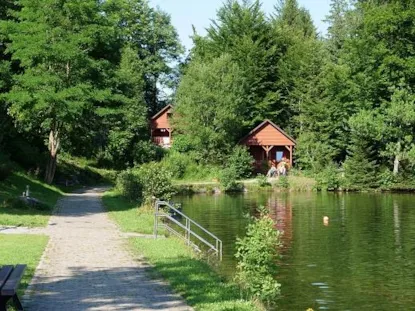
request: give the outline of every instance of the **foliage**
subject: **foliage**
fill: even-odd
[[[211,163],[219,163],[223,157],[234,144],[240,133],[240,109],[242,77],[238,66],[232,62],[227,54],[208,62],[193,62],[189,65],[177,91],[175,111],[173,122],[173,126],[179,134],[185,134],[190,146],[197,154],[199,161],[207,161]]]
[[[378,166],[375,160],[371,159],[372,156],[369,148],[365,146],[361,143],[357,143],[351,146],[350,155],[346,159],[343,165],[344,172],[345,176],[345,187],[351,189],[364,189],[373,188],[377,186],[377,172]]]
[[[283,189],[288,189],[290,186],[289,181],[287,176],[286,176],[283,175],[278,177],[278,181],[277,183],[278,187],[282,188]]]
[[[237,247],[237,251],[235,255],[238,261],[237,268],[236,279],[249,296],[255,299],[271,305],[280,294],[280,285],[275,279],[277,271],[277,267],[276,263],[279,256],[278,248],[280,245],[280,232],[274,228],[274,223],[268,215],[267,210],[263,207],[258,210],[260,214],[258,218],[254,218],[251,223],[247,225],[247,232],[244,238],[238,238],[236,243]]]
[[[336,164],[334,163],[328,163],[324,169],[318,173],[316,174],[317,188],[320,190],[336,190],[340,188],[341,182],[340,177],[339,170]]]
[[[268,181],[268,177],[267,179],[266,175],[258,174],[256,179],[258,184],[260,187],[264,187],[271,186],[271,185]]]
[[[116,180],[116,188],[122,195],[130,200],[138,200],[142,198],[143,194],[143,186],[139,175],[137,170],[132,170],[131,169],[120,172]]]
[[[193,160],[192,159],[189,154],[185,154],[172,150],[163,160],[163,164],[166,168],[166,169],[172,173],[172,177],[178,179],[184,178],[183,177],[186,172],[186,170]]]
[[[165,153],[165,150],[161,147],[156,145],[149,141],[139,141],[134,145],[132,157],[135,166],[146,163],[154,161],[160,161],[163,157]]]
[[[152,202],[154,198],[159,199],[170,200],[174,192],[171,179],[171,174],[161,163],[151,162],[139,167],[137,172],[140,181],[142,185],[143,193],[143,197],[146,202]]]
[[[233,191],[238,189],[239,187],[237,180],[238,175],[234,167],[227,167],[222,170],[220,177],[220,183],[222,190],[227,191]]]
[[[237,175],[236,179],[249,178],[252,174],[253,164],[254,160],[246,147],[237,145],[233,149],[233,150],[226,163],[226,167],[232,167],[235,171]]]

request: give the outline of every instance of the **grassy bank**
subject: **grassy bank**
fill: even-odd
[[[8,264],[16,265],[17,264],[26,264],[27,268],[19,288],[21,293],[27,288],[33,275],[48,241],[48,237],[40,235],[8,235],[0,234],[0,243],[1,247],[0,256],[0,266]]]
[[[118,224],[121,231],[148,234],[153,234],[153,229],[154,217],[151,209],[141,206],[139,202],[132,202],[124,198],[117,191],[109,191],[104,194],[102,199],[105,207],[109,214],[110,218],[114,220]]]
[[[40,181],[21,172],[14,172],[5,180],[0,183],[0,225],[23,226],[34,227],[46,225],[55,205],[57,201],[64,193],[62,190],[54,186],[48,185]],[[41,209],[32,208],[19,203],[18,198],[29,184],[31,195],[47,205]]]
[[[268,178],[264,184],[264,179],[253,178],[238,181],[238,183],[244,186],[239,188],[239,191],[310,191],[314,191],[316,188],[316,183],[315,179],[301,176],[289,176],[286,178]],[[212,181],[208,180],[202,181],[174,180],[174,185],[178,193],[188,194],[195,193],[211,193],[222,187],[219,181]]]
[[[240,299],[240,291],[236,285],[222,278],[206,263],[202,260],[196,257],[194,253],[185,245],[180,241],[173,238],[155,240],[151,239],[131,238],[129,243],[133,252],[139,255],[144,255],[147,259],[154,267],[153,271],[156,276],[160,276],[170,283],[173,289],[184,297],[189,305],[193,306],[197,310],[207,310],[211,311],[228,310],[255,310],[257,309],[252,302]],[[111,191],[105,194],[103,198],[103,202],[111,218],[114,219],[121,229],[123,231],[142,233],[152,233],[153,223],[152,209],[139,208],[137,203],[132,203],[125,199],[115,192]]]

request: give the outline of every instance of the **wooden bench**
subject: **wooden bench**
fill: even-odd
[[[17,289],[22,278],[24,272],[26,268],[26,265],[16,265],[15,267],[11,265],[7,265],[0,268],[0,311],[6,311],[7,309],[6,305],[9,300],[12,299],[16,310],[20,311],[24,310],[20,301],[17,295]]]

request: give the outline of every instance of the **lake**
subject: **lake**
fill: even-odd
[[[252,193],[232,195],[200,195],[176,197],[174,201],[182,204],[183,212],[223,240],[224,256],[219,271],[231,278],[235,269],[235,262],[234,258],[236,237],[243,237],[247,220],[243,215],[254,214],[259,204],[267,207],[279,230],[283,231],[280,266],[277,278],[282,285],[282,294],[277,310],[305,310],[310,307],[316,310],[415,310],[415,195],[407,194],[398,194],[320,193]],[[323,223],[323,216],[329,216],[328,224]]]

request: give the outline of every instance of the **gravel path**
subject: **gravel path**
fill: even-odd
[[[148,267],[145,263],[133,258],[124,245],[125,241],[115,225],[107,216],[103,209],[100,198],[101,189],[92,189],[82,193],[69,195],[59,202],[59,209],[56,215],[52,216],[46,231],[50,237],[50,241],[40,264],[24,298],[24,303],[29,311],[53,311],[113,310],[168,310],[179,311],[192,309],[186,305],[180,297],[171,293],[168,286],[161,282],[149,278],[146,271]]]

